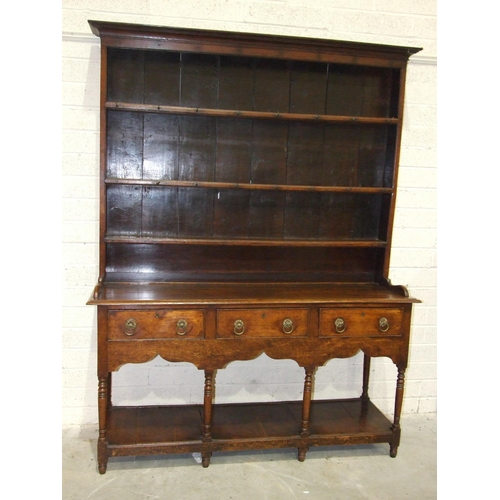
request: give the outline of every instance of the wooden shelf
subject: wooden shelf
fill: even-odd
[[[138,455],[163,452],[186,453],[208,448],[212,451],[223,451],[251,449],[297,447],[309,442],[319,445],[331,445],[348,443],[390,442],[392,435],[390,422],[372,402],[358,399],[312,401],[311,408],[309,437],[299,437],[301,419],[302,401],[271,403],[226,404],[213,406],[212,440],[206,444],[201,442],[203,410],[202,405],[127,407],[112,407],[109,414],[108,427],[108,442],[111,456]]]
[[[397,118],[363,117],[359,116],[343,116],[320,114],[286,113],[276,112],[267,112],[240,110],[217,109],[207,108],[197,108],[191,107],[121,102],[106,102],[104,106],[108,109],[139,112],[172,114],[183,115],[235,118],[243,118],[267,120],[302,121],[325,123],[351,123],[393,125],[398,125],[401,121]]]
[[[201,407],[194,405],[181,406],[111,407],[108,423],[108,441],[111,455],[139,455],[151,453],[151,446],[156,443],[155,448],[161,447],[164,453],[184,453],[196,451],[199,447],[201,432]],[[149,445],[146,449],[145,445]]]
[[[309,186],[305,185],[265,184],[240,183],[202,181],[168,180],[138,179],[130,179],[106,178],[104,182],[109,185],[131,185],[154,186],[177,187],[209,188],[218,189],[234,189],[257,190],[284,191],[319,192],[334,193],[354,193],[377,194],[390,194],[394,192],[393,188],[377,187],[345,186],[323,186],[319,185]]]
[[[181,238],[159,237],[128,236],[106,236],[104,239],[105,243],[124,244],[161,244],[196,245],[235,246],[239,245],[250,246],[262,246],[315,247],[351,247],[382,248],[386,247],[387,243],[379,240],[330,240],[306,239],[302,240],[296,239],[263,239],[239,238],[231,239],[227,238],[223,239],[215,238]]]

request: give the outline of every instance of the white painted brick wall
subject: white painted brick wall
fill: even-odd
[[[436,131],[436,0],[330,0],[181,0],[63,0],[63,71],[62,100],[63,138],[62,179],[63,283],[62,347],[63,351],[63,424],[77,424],[97,422],[96,333],[96,309],[85,305],[97,278],[98,243],[98,116],[99,94],[99,39],[91,35],[87,19],[351,40],[423,47],[423,51],[412,58],[408,71],[405,117],[396,215],[390,276],[393,283],[409,286],[411,294],[423,300],[414,310],[412,340],[403,412],[435,412],[437,368],[436,195],[437,186]],[[203,374],[191,365],[168,363],[158,358],[144,365],[126,365],[114,374],[114,403],[144,404],[202,402]],[[304,372],[292,361],[273,361],[263,356],[250,362],[235,362],[217,373],[217,402],[258,400],[301,399]],[[359,354],[351,359],[332,360],[317,371],[314,394],[318,398],[359,396],[363,356]],[[372,360],[371,396],[384,412],[392,412],[396,369],[390,360],[379,358]]]

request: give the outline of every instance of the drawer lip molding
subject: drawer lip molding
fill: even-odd
[[[116,310],[112,309],[108,311],[108,340],[121,341],[171,339],[205,339],[205,309],[167,309],[146,310],[142,309]],[[127,324],[133,321],[136,328],[127,330]]]
[[[405,312],[403,308],[393,307],[328,307],[319,309],[319,337],[388,337],[402,336],[404,332],[403,328]],[[337,328],[336,321],[342,320],[340,325]]]
[[[243,309],[217,309],[217,328],[216,335],[218,339],[241,338],[274,338],[307,337],[310,308],[245,308]]]

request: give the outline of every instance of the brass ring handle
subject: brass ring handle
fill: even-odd
[[[383,317],[379,319],[379,330],[384,333],[388,331],[390,327],[388,320],[384,317]]]
[[[346,327],[345,322],[343,318],[337,318],[335,321],[335,328],[338,334],[339,333],[343,333],[346,329]]]
[[[134,318],[130,318],[126,321],[125,326],[124,333],[129,336],[133,336],[136,332],[137,322]]]
[[[293,319],[287,318],[283,320],[283,332],[288,335],[292,333],[294,329]]]
[[[176,333],[181,336],[185,335],[187,332],[188,327],[188,323],[187,320],[183,319],[179,319],[181,320],[178,320],[176,328]]]
[[[234,322],[234,333],[237,335],[242,335],[245,331],[245,325],[243,321],[244,320],[239,319]]]

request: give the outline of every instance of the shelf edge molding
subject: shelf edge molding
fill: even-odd
[[[310,121],[314,122],[376,124],[385,124],[396,125],[400,123],[399,118],[379,117],[349,116],[318,114],[305,114],[282,112],[272,112],[241,110],[236,110],[205,108],[150,104],[133,103],[123,102],[113,102],[109,101],[105,103],[106,109],[115,110],[154,113],[175,114],[181,115],[235,118],[242,118],[272,120],[299,121]]]
[[[311,240],[285,239],[281,240],[273,239],[265,239],[237,238],[233,239],[203,238],[179,238],[157,237],[131,236],[117,236],[109,235],[104,238],[105,243],[120,244],[175,244],[184,245],[188,244],[199,245],[244,246],[284,246],[307,247],[354,247],[385,248],[388,243],[378,240]]]
[[[393,194],[394,188],[380,187],[346,186],[301,185],[285,184],[272,184],[228,182],[206,181],[170,180],[163,179],[159,180],[151,179],[141,179],[107,178],[103,181],[108,185],[131,185],[154,186],[197,188],[230,189],[260,190],[283,191],[294,191],[339,193],[380,194]]]

